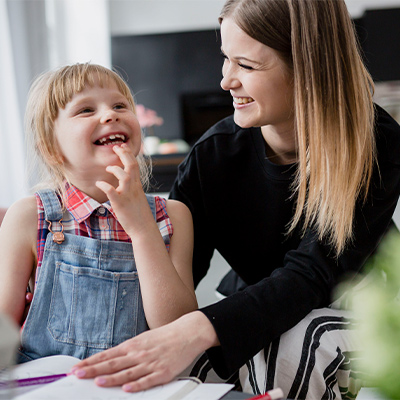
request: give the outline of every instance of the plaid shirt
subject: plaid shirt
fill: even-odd
[[[65,210],[63,214],[62,224],[64,228],[64,232],[96,239],[131,242],[131,238],[127,235],[118,221],[109,202],[101,204],[95,200],[88,196],[72,185],[69,185],[65,194]],[[38,213],[38,228],[37,251],[38,261],[36,275],[37,276],[42,263],[44,250],[47,234],[49,231],[46,224],[43,204],[37,192],[36,197]],[[162,237],[169,236],[170,239],[173,234],[173,228],[166,210],[166,200],[155,195],[156,205],[156,221]],[[61,231],[61,227],[58,221],[52,221],[52,232]],[[167,245],[167,250],[169,250],[169,245]]]

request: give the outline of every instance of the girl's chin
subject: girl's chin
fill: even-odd
[[[100,158],[100,162],[104,167],[105,168],[108,166],[115,166],[113,165],[119,166],[123,168],[123,166],[122,162],[118,156],[114,153],[112,154],[104,155]]]
[[[119,186],[119,182],[115,177],[107,176],[98,176],[97,179],[94,180],[94,184],[99,181],[105,182],[109,184],[115,188],[116,188]]]

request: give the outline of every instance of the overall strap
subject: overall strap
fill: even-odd
[[[55,191],[50,189],[45,189],[47,190],[42,190],[37,192],[37,193],[42,201],[44,207],[45,219],[49,221],[60,221],[63,216],[60,200]]]
[[[155,197],[151,195],[147,195],[146,193],[146,197],[151,210],[154,218],[156,221],[156,204]]]

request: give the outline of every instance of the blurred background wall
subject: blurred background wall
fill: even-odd
[[[189,50],[196,53],[196,49],[209,53],[218,51],[217,17],[224,1],[220,0],[0,0],[0,48],[1,52],[0,73],[0,188],[0,207],[7,207],[14,201],[28,192],[35,178],[28,179],[25,168],[26,153],[24,148],[23,117],[28,90],[33,78],[43,71],[63,64],[89,61],[119,68],[128,80],[138,100],[144,103],[151,88],[141,86],[141,78],[134,73],[130,76],[127,68],[113,64],[113,58],[120,57],[121,63],[125,62],[124,54],[131,62],[145,70],[150,68],[153,64],[161,66],[163,70],[179,70],[179,57],[188,58]],[[210,31],[213,37],[210,45],[194,41],[188,42],[172,57],[160,59],[147,48],[139,47],[142,51],[126,50],[122,45],[122,56],[114,51],[127,37],[136,42],[145,39],[183,37],[189,37],[194,34],[209,38]],[[222,60],[210,58],[209,64],[199,66],[202,59],[192,59],[192,70],[197,71],[195,77],[203,75],[209,79],[206,83],[180,75],[187,91],[195,92],[197,87],[219,90],[220,71]],[[356,20],[361,20],[367,10],[382,9],[400,9],[400,0],[346,0],[350,15]],[[182,121],[169,130],[167,117],[171,114],[178,119],[179,110],[172,111],[154,106],[156,110],[165,120],[165,126],[158,128],[160,136],[182,136]],[[391,43],[381,43],[383,47],[400,43],[400,38],[392,38]],[[381,82],[389,85],[389,91],[393,86],[391,81]],[[157,92],[155,97],[164,98],[164,94]],[[144,105],[151,107],[153,99]],[[385,59],[381,63],[390,63]]]

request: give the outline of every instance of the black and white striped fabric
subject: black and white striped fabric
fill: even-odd
[[[229,383],[234,385],[233,390],[242,391],[242,390],[239,378],[239,371],[235,372],[229,379],[223,379],[218,376],[212,367],[211,362],[210,362],[206,353],[203,353],[197,357],[179,376],[180,377],[185,377],[189,376],[199,378],[202,382],[211,383]]]
[[[342,400],[355,399],[361,387],[366,385],[368,378],[360,369],[358,362],[363,353],[364,346],[358,332],[359,321],[350,310],[351,301],[356,299],[359,293],[369,290],[371,284],[379,281],[383,286],[387,280],[383,273],[380,277],[374,273],[369,273],[364,276],[354,277],[352,286],[337,292],[338,296],[330,307],[313,310],[295,326],[286,332],[253,357],[235,374],[227,381],[236,385],[234,389],[257,395],[278,387],[283,390],[285,398],[292,400],[298,399],[303,400],[335,399]],[[212,368],[207,356],[203,354],[196,359],[182,375],[198,376],[203,382],[227,382],[218,377]]]
[[[311,312],[294,327],[275,340],[251,359],[235,374],[228,380],[221,379],[212,368],[210,361],[205,353],[199,356],[180,376],[197,376],[201,381],[211,383],[231,383],[235,385],[235,390],[240,390],[258,395],[277,387],[282,389],[286,399],[304,399],[309,400],[329,399],[354,399],[366,380],[365,375],[359,370],[357,361],[361,357],[363,345],[357,333],[358,322],[350,311],[328,308],[323,308]]]
[[[250,360],[240,370],[240,380],[243,391],[256,394],[262,394],[275,387],[280,387],[285,394],[285,398],[294,399],[354,399],[363,384],[365,376],[358,370],[356,361],[361,353],[362,345],[358,337],[356,328],[358,324],[350,311],[339,310],[330,308],[325,308],[312,311],[294,327],[272,343]]]

